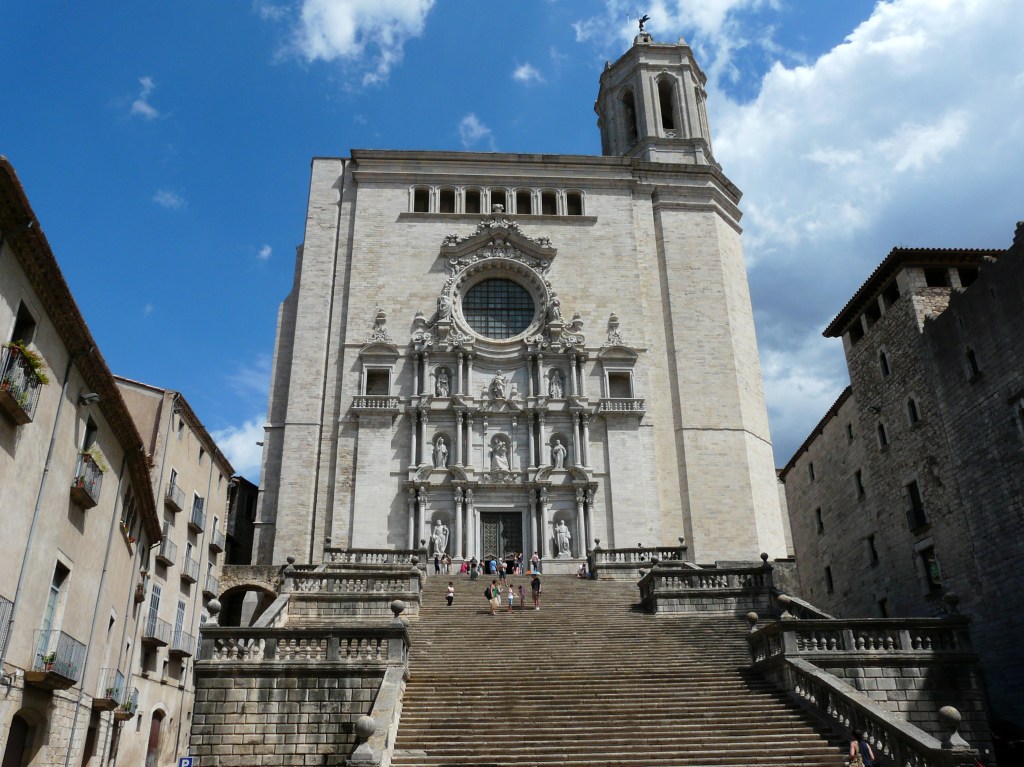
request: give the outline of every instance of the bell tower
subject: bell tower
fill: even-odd
[[[681,37],[676,44],[655,43],[650,33],[642,32],[636,36],[630,49],[614,63],[608,62],[601,76],[599,93],[595,105],[602,142],[602,153],[607,156],[628,156],[650,161],[718,166],[712,155],[711,140],[706,111],[705,75],[696,62],[691,49]]]

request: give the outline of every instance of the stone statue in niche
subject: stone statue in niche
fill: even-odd
[[[561,321],[562,317],[560,305],[560,300],[554,292],[552,292],[547,308],[548,318],[551,321]]]
[[[571,535],[570,531],[563,520],[558,520],[555,530],[556,541],[558,552],[557,556],[560,558],[571,557],[570,547]]]
[[[446,525],[443,524],[441,520],[437,520],[432,532],[431,539],[434,554],[442,554],[446,552],[449,535],[449,531]]]
[[[491,468],[493,472],[501,470],[506,471],[510,470],[508,450],[508,446],[505,440],[501,439],[497,439],[492,444]]]
[[[443,437],[439,437],[436,442],[434,453],[434,468],[447,468],[448,464],[448,456],[449,452]]]
[[[439,397],[450,397],[450,382],[446,368],[440,368],[437,373],[435,387],[435,394]]]
[[[452,307],[452,299],[445,295],[441,295],[437,300],[437,320],[446,320],[450,318]]]
[[[563,378],[561,370],[557,368],[551,370],[549,377],[549,396],[553,398],[562,398],[564,395]]]
[[[570,328],[572,331],[577,333],[582,332],[584,325],[581,313],[578,311],[576,311],[573,316]]]
[[[507,377],[503,375],[502,371],[498,370],[492,380],[489,389],[494,400],[506,400],[508,391],[508,381]]]
[[[556,438],[551,449],[552,462],[555,469],[561,469],[565,468],[565,461],[567,453],[565,446],[563,446],[560,440]]]

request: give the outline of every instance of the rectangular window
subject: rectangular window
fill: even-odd
[[[481,213],[481,192],[477,189],[466,190],[465,197],[465,211],[468,213]]]
[[[583,215],[583,206],[581,193],[577,192],[569,192],[566,196],[566,213],[570,216],[579,216]]]
[[[366,371],[366,389],[365,394],[371,396],[381,396],[390,394],[390,372],[387,370],[377,370],[371,369]]]
[[[925,279],[927,287],[950,287],[950,277],[948,269],[942,268],[927,268],[923,270]]]
[[[857,470],[854,474],[854,479],[856,494],[858,498],[863,498],[865,495],[865,488],[863,482],[862,470]]]
[[[516,192],[516,214],[532,214],[532,193],[528,190],[520,190]]]
[[[875,535],[873,534],[866,537],[869,559],[869,563],[872,565],[876,565],[879,561],[879,557],[876,546]]]
[[[877,603],[877,607],[878,613],[880,618],[885,618],[889,617],[890,612],[887,598],[880,598]]]
[[[491,191],[490,196],[491,198],[492,212],[495,205],[501,205],[504,212],[508,210],[506,203],[506,194],[504,190],[496,189]]]
[[[633,397],[631,381],[631,374],[627,372],[608,372],[608,380],[609,398],[614,399],[629,399]]]
[[[429,190],[424,188],[417,188],[414,192],[414,212],[429,212]]]
[[[917,423],[920,419],[918,408],[916,402],[913,398],[909,398],[907,402],[908,419],[912,425]]]
[[[184,600],[179,600],[177,607],[174,632],[174,638],[175,642],[179,642],[184,628],[187,605]]]
[[[923,568],[925,583],[927,589],[929,593],[935,593],[942,590],[942,582],[940,570],[936,555],[933,547],[930,546],[921,550],[919,554]]]
[[[547,191],[541,193],[541,213],[544,215],[556,215],[557,211],[556,196],[554,192]]]
[[[915,531],[928,525],[928,523],[922,496],[917,481],[912,481],[905,487],[908,499],[910,503],[910,507],[907,511],[908,524],[911,531]]]
[[[453,189],[441,189],[439,195],[439,212],[444,213],[455,213],[455,193]]]
[[[23,302],[19,306],[16,317],[15,323],[9,340],[13,342],[19,342],[26,345],[33,341],[36,328],[36,322]]]
[[[810,480],[815,480],[815,475],[814,466],[813,462],[808,462],[808,475]]]
[[[823,520],[822,510],[820,507],[815,510],[816,527],[818,534],[823,534],[825,530]]]
[[[122,506],[121,523],[123,531],[128,535],[131,535],[136,523],[138,512],[132,488],[129,485],[124,495]]]
[[[878,423],[877,430],[878,439],[880,448],[885,448],[889,445],[889,440],[886,428],[883,423]]]
[[[854,438],[853,428],[851,423],[847,423],[845,427],[848,442],[853,442]]]
[[[827,566],[824,568],[824,572],[826,588],[828,594],[833,594],[835,589],[831,566]]]

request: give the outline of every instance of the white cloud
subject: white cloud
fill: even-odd
[[[261,261],[265,261],[269,260],[272,254],[272,248],[269,244],[264,244],[259,250],[257,254],[257,258]]]
[[[231,426],[211,432],[211,436],[228,459],[237,473],[258,484],[263,446],[256,444],[264,441],[264,417],[256,416],[237,426]]]
[[[264,20],[277,21],[282,21],[288,16],[288,6],[269,2],[266,0],[254,0],[253,7],[257,14]]]
[[[538,83],[543,83],[544,79],[539,71],[529,63],[525,63],[515,68],[512,77],[517,81],[525,84]]]
[[[229,386],[237,396],[251,399],[255,402],[266,402],[268,395],[272,364],[272,358],[270,354],[262,353],[256,355],[252,360],[238,365],[233,372],[225,375]]]
[[[139,79],[141,89],[139,94],[131,105],[131,114],[138,115],[150,120],[155,119],[161,115],[148,101],[149,97],[155,88],[155,83],[151,77],[146,76]]]
[[[186,200],[176,193],[172,191],[164,189],[156,192],[152,198],[154,202],[163,207],[169,209],[183,209],[187,204]]]
[[[482,123],[473,112],[463,118],[459,125],[459,131],[461,140],[464,147],[469,148],[474,146],[484,141],[493,152],[494,149],[494,139],[491,129]]]
[[[308,61],[342,61],[362,74],[362,84],[367,85],[376,84],[385,80],[393,67],[401,61],[405,42],[422,34],[427,16],[434,4],[434,0],[303,0],[299,20],[295,27],[293,43],[296,51]]]
[[[155,306],[151,303],[147,303],[143,308],[143,315],[148,317],[153,313]]]

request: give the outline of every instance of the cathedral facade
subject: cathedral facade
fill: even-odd
[[[550,566],[569,568],[600,541],[601,548],[686,544],[693,561],[744,560],[787,555],[742,248],[738,191],[714,160],[705,108],[704,76],[686,43],[660,44],[642,32],[627,53],[603,71],[596,106],[604,156],[353,150],[348,158],[314,158],[304,241],[298,252],[293,289],[280,307],[254,550],[259,562],[320,561],[325,540],[345,548],[421,548],[463,559],[537,551]]]

